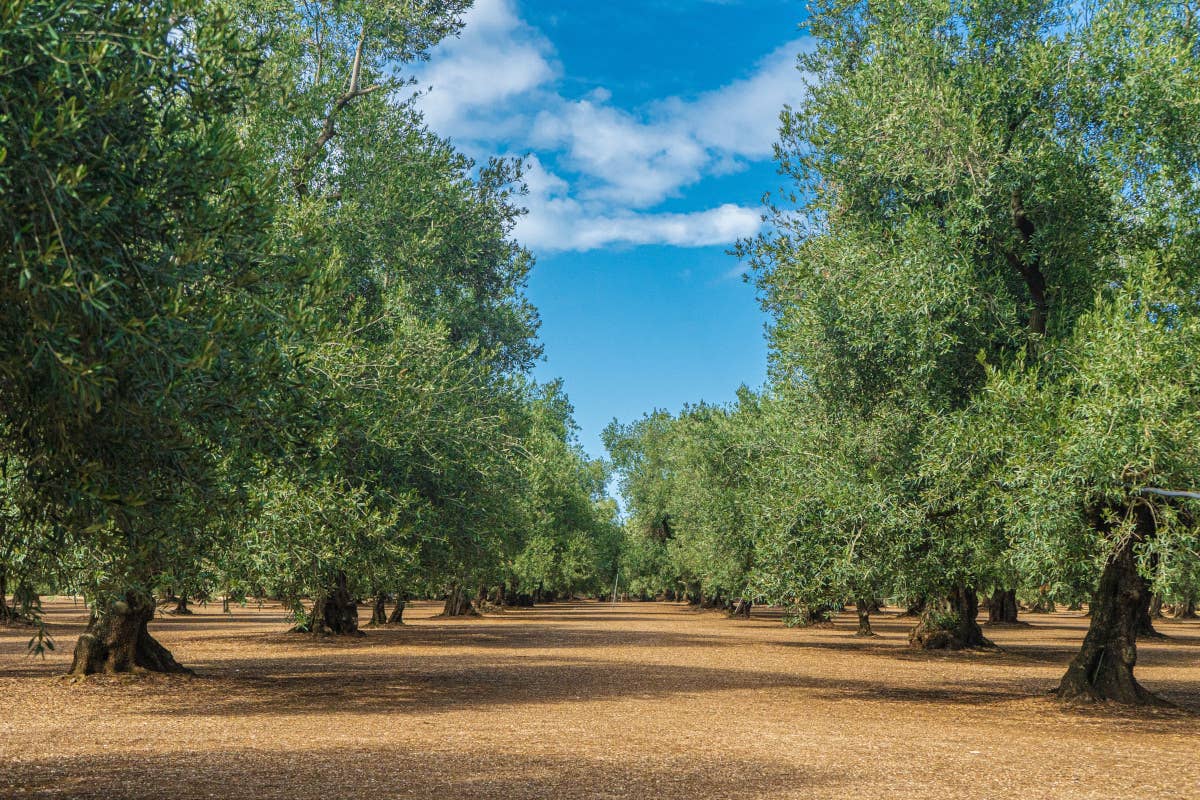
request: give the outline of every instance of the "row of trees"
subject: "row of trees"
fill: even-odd
[[[772,319],[770,380],[762,395],[744,391],[731,407],[696,406],[674,416],[658,412],[605,433],[641,544],[626,557],[640,591],[681,591],[700,601],[748,596],[786,604],[808,619],[853,600],[866,633],[878,598],[903,598],[924,609],[910,638],[925,648],[987,646],[976,620],[979,591],[992,591],[992,619],[1014,621],[1020,595],[1037,604],[1090,602],[1090,632],[1058,688],[1060,698],[1154,702],[1133,677],[1137,636],[1149,633],[1153,595],[1191,613],[1200,587],[1194,495],[1200,465],[1200,7],[1192,2],[1010,0],[1006,1],[830,2],[815,3],[809,25],[817,46],[800,60],[810,87],[805,102],[784,112],[777,157],[788,186],[776,196],[770,231],[740,246]]]
[[[520,165],[498,160],[478,166],[424,126],[403,70],[459,27],[466,0],[216,1],[21,0],[0,6],[0,458],[0,579],[18,590],[4,615],[35,615],[38,589],[81,592],[91,605],[92,621],[75,648],[73,673],[184,669],[146,631],[159,595],[243,597],[251,592],[283,598],[303,629],[336,633],[357,631],[357,598],[446,595],[449,613],[467,612],[476,596],[574,592],[610,584],[622,534],[605,491],[606,469],[582,454],[560,385],[535,385],[527,375],[538,354],[536,313],[522,294],[532,258],[512,240]]]

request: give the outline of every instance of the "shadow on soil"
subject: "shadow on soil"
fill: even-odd
[[[598,760],[588,758],[471,751],[469,744],[452,751],[407,752],[382,745],[376,750],[314,748],[301,753],[232,748],[196,753],[86,757],[0,765],[0,785],[17,786],[21,797],[40,798],[59,797],[120,799],[176,797],[397,798],[657,798],[672,799],[765,797],[831,783],[853,784],[853,776],[821,774],[815,769],[783,769],[770,762],[723,756],[719,769],[693,757],[641,762]]]
[[[461,657],[424,656],[418,664],[348,661],[332,666],[328,660],[305,662],[292,658],[225,661],[208,666],[199,664],[205,676],[195,681],[186,701],[174,698],[156,713],[210,715],[345,713],[431,714],[499,706],[593,702],[631,697],[653,699],[720,691],[792,689],[823,699],[884,699],[896,702],[984,705],[1028,698],[1030,689],[1021,685],[987,686],[957,684],[946,687],[918,687],[892,684],[885,681],[855,682],[842,679],[756,671],[571,659],[567,662],[525,658],[475,664]]]
[[[994,667],[1040,664],[1066,666],[1083,634],[1083,624],[1033,618],[1041,644],[1022,644],[1020,634],[1033,628],[988,629],[1003,650],[977,654],[918,652],[904,646],[913,620],[890,612],[875,617],[879,638],[859,639],[843,618],[838,627],[814,629],[802,639],[779,626],[779,614],[769,610],[748,621],[728,620],[712,611],[701,630],[668,630],[671,620],[660,607],[643,612],[596,603],[565,603],[476,619],[419,619],[416,625],[371,630],[358,639],[313,639],[299,634],[263,633],[264,623],[274,624],[275,615],[250,619],[211,614],[157,619],[151,632],[170,634],[169,646],[187,642],[190,633],[203,634],[204,640],[240,643],[237,658],[184,660],[200,674],[181,701],[168,684],[147,683],[137,689],[140,698],[162,695],[156,714],[303,714],[332,711],[358,713],[437,713],[490,706],[548,704],[633,697],[658,698],[718,691],[792,689],[820,698],[979,706],[1041,697],[1054,685],[1043,678],[989,669],[982,679],[927,685],[909,675],[890,676],[889,662],[969,662]],[[769,641],[757,640],[754,646],[844,653],[876,662],[868,680],[841,675],[817,676],[755,669],[753,649],[739,657],[746,627],[778,631]],[[631,660],[596,660],[572,651],[593,650],[720,648],[728,668],[690,667],[684,659],[664,665]],[[1172,639],[1138,644],[1142,666],[1193,665],[1200,642],[1191,624],[1172,625]],[[1185,707],[1200,707],[1200,687],[1181,681],[1157,681],[1148,687]],[[56,673],[49,663],[27,662],[0,670],[2,678],[46,678]],[[61,648],[70,651],[81,628],[68,613],[54,631]],[[1062,629],[1062,646],[1045,645],[1046,630]],[[422,650],[419,654],[381,652],[391,647]],[[207,633],[217,626],[232,628],[227,634]],[[287,655],[271,656],[276,646],[288,648]],[[696,620],[683,605],[677,607],[687,620]],[[6,640],[4,651],[12,651],[15,643]],[[617,622],[619,627],[594,627]]]

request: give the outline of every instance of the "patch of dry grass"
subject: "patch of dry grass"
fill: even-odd
[[[59,679],[84,620],[83,608],[58,601],[47,606],[60,649],[42,662],[22,655],[29,631],[0,628],[0,795],[8,797],[166,798],[538,798],[1199,798],[1200,623],[1161,623],[1170,640],[1140,644],[1139,676],[1146,685],[1192,711],[1128,712],[1109,709],[1063,709],[1047,696],[1082,637],[1086,621],[1077,614],[1025,615],[1032,627],[989,629],[1001,653],[926,655],[905,648],[908,621],[885,613],[876,620],[877,639],[859,640],[848,617],[831,629],[785,629],[770,612],[742,622],[669,604],[556,604],[477,619],[434,619],[438,604],[413,603],[404,628],[375,630],[349,642],[290,635],[277,605],[220,614],[219,605],[156,620],[151,629],[198,677],[93,678],[75,685]]]

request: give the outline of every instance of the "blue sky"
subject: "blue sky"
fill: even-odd
[[[793,64],[803,46],[803,4],[778,0],[611,0],[601,3],[536,0],[476,0],[461,36],[442,44],[418,73],[422,107],[431,126],[472,156],[520,155],[528,158],[529,211],[516,236],[538,256],[528,295],[540,310],[546,359],[535,371],[540,380],[563,377],[589,454],[604,455],[598,434],[613,417],[628,421],[653,408],[677,410],[686,402],[731,400],[739,384],[761,386],[766,371],[765,319],[736,259],[725,253],[735,240],[759,231],[762,193],[779,184],[770,156],[781,108],[801,98],[804,84]]]

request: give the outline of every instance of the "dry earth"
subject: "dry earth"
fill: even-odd
[[[1027,616],[1033,627],[990,630],[1003,653],[924,655],[904,647],[908,621],[881,614],[876,640],[855,639],[847,617],[831,630],[786,629],[769,612],[741,622],[671,604],[558,604],[470,620],[436,620],[433,604],[416,604],[405,628],[373,631],[353,641],[322,641],[287,633],[279,607],[238,609],[229,617],[212,605],[193,616],[158,619],[151,629],[198,678],[94,678],[75,684],[60,679],[84,614],[67,600],[48,606],[60,650],[43,661],[23,656],[27,631],[0,628],[0,797],[201,798],[633,798],[1200,798],[1200,623],[1163,622],[1169,640],[1140,645],[1142,682],[1189,710],[1132,713],[1111,709],[1062,709],[1046,696],[1082,636],[1085,622],[1077,613]]]

